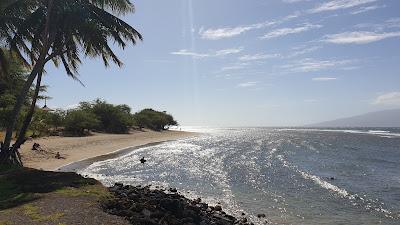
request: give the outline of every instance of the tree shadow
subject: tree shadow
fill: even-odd
[[[41,194],[48,193],[64,188],[69,187],[79,188],[85,186],[99,184],[99,182],[94,179],[89,178],[85,178],[75,173],[69,172],[61,172],[43,171],[27,168],[21,168],[15,169],[0,169],[0,210],[2,210],[18,206],[35,200],[41,198]]]

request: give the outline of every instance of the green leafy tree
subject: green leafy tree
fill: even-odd
[[[22,88],[26,79],[28,70],[27,69],[7,52],[3,52],[3,56],[7,62],[7,73],[3,73],[0,77],[0,128],[4,130],[7,125],[8,120],[11,116],[12,110],[16,102],[17,96],[18,98],[18,93]],[[23,102],[23,106],[29,106],[29,97]]]
[[[88,112],[84,110],[79,109],[77,110],[72,110],[67,112],[64,123],[65,125],[65,132],[66,132],[71,135],[78,136],[83,136],[87,134],[89,130],[97,128],[99,126],[100,122],[97,118],[95,114]]]
[[[31,70],[19,93],[7,123],[4,141],[1,145],[0,158],[0,163],[23,164],[17,156],[20,145],[24,142],[25,134],[32,117],[45,65],[51,60],[56,66],[62,65],[69,76],[75,79],[78,67],[81,62],[81,53],[91,57],[101,57],[107,67],[111,61],[121,67],[122,63],[109,46],[111,40],[124,49],[128,42],[135,44],[137,40],[143,38],[136,30],[117,16],[132,12],[134,8],[130,0],[24,0],[1,0],[0,5],[0,43],[4,43],[4,47],[15,53],[25,64],[31,65]],[[35,94],[30,108],[15,144],[10,147],[12,134],[24,102],[35,79],[36,83]]]
[[[66,114],[67,113],[63,110],[57,109],[59,110],[57,110],[53,112],[47,112],[46,122],[53,128],[56,129],[62,126],[63,126]]]
[[[168,114],[165,112],[161,112],[151,109],[144,109],[134,115],[135,124],[141,128],[142,128],[146,127],[150,129],[159,131],[161,130],[165,130],[169,128],[169,126],[173,126],[178,124],[176,120],[171,116],[173,115]]]
[[[48,124],[48,119],[49,113],[40,109],[36,109],[34,115],[30,124],[29,129],[30,130],[32,131],[32,137],[38,137],[48,135],[50,126],[49,122]]]
[[[80,103],[80,109],[93,113],[99,119],[100,123],[98,129],[105,132],[112,133],[127,133],[132,124],[131,110],[129,106],[125,105],[114,105],[98,99],[91,103],[85,102]]]

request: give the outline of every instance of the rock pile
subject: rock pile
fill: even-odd
[[[164,190],[152,189],[148,186],[143,187],[139,186],[133,186],[117,183],[109,189],[115,196],[106,200],[102,204],[104,210],[109,213],[127,218],[132,224],[139,225],[252,225],[245,217],[238,219],[225,213],[220,205],[212,206],[202,202],[200,198],[193,200],[188,199],[177,193],[176,189],[172,189],[168,192],[164,192]]]

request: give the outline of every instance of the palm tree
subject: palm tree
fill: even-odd
[[[0,43],[6,43],[6,47],[14,52],[24,62],[30,64],[32,69],[14,107],[13,112],[6,130],[6,135],[2,144],[0,154],[0,163],[7,163],[20,164],[17,156],[19,147],[24,141],[26,129],[21,131],[14,145],[10,147],[12,133],[23,102],[34,80],[38,78],[36,85],[40,85],[40,79],[46,65],[50,60],[57,66],[62,65],[69,76],[77,80],[78,67],[81,62],[80,57],[84,55],[92,57],[101,57],[106,67],[112,62],[121,67],[122,63],[112,50],[109,43],[113,40],[120,48],[125,48],[128,43],[134,44],[143,37],[132,27],[117,16],[134,11],[132,3],[128,0],[6,0],[6,4],[1,7],[0,26]],[[29,125],[31,118],[27,118],[24,122]],[[36,96],[31,103],[35,103]]]

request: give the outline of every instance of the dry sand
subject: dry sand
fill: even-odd
[[[83,137],[46,137],[27,141],[21,148],[21,153],[24,166],[37,169],[50,170],[55,170],[60,167],[70,163],[85,159],[107,154],[129,147],[135,147],[152,143],[173,140],[193,136],[196,134],[194,133],[177,131],[168,131],[158,132],[145,130],[147,131],[136,131],[129,134],[103,134],[97,133],[91,136]],[[40,144],[42,151],[32,151],[32,146],[35,142]],[[56,154],[58,151],[63,159],[56,159]]]

